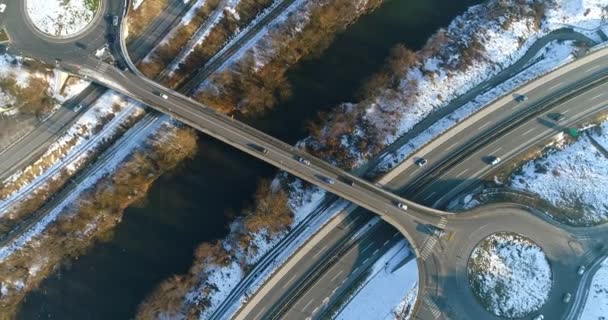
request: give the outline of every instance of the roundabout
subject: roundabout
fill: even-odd
[[[106,45],[117,30],[112,24],[111,17],[115,15],[122,16],[125,0],[110,1],[106,0],[73,0],[69,1],[57,0],[8,0],[2,23],[11,41],[5,45],[9,53],[21,56],[29,56],[48,61],[64,60],[77,61],[82,61],[98,49]]]

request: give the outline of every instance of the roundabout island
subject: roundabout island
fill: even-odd
[[[60,0],[25,0],[27,16],[31,24],[40,32],[47,36],[61,38],[67,38],[76,36],[86,30],[99,17],[101,0],[72,0],[68,1]]]
[[[469,283],[474,294],[481,304],[490,312],[497,316],[508,318],[520,318],[528,315],[540,309],[549,296],[552,284],[552,277],[550,265],[542,249],[531,240],[514,233],[503,232],[490,235],[479,243],[470,256],[468,264]]]

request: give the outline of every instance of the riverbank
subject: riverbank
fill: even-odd
[[[88,185],[82,182],[82,189],[56,207],[46,216],[52,220],[45,228],[44,233],[25,235],[29,239],[19,238],[10,246],[4,247],[0,253],[1,265],[0,272],[0,285],[1,289],[0,304],[3,319],[13,319],[20,303],[28,292],[34,289],[63,262],[75,259],[89,248],[97,241],[102,241],[111,235],[111,231],[122,219],[122,215],[126,207],[144,198],[151,184],[162,174],[172,169],[184,160],[192,156],[196,151],[196,134],[190,129],[166,124],[155,134],[149,138],[141,137],[143,145],[127,157],[126,161],[118,159],[108,166],[98,181]]]

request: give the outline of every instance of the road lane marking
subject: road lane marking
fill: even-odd
[[[256,319],[260,318],[260,317],[265,310],[266,308],[266,306],[265,306],[256,314],[257,315],[253,318]]]
[[[601,94],[596,95],[593,97],[589,99],[589,101],[592,100],[594,100],[604,95],[604,93],[599,93]]]
[[[383,247],[387,245],[390,241],[391,240],[387,240],[383,243]]]
[[[425,197],[423,200],[426,200],[430,198],[436,194],[436,192],[432,192],[432,193]]]
[[[374,256],[381,250],[377,249],[372,253],[372,256]]]
[[[491,123],[492,122],[487,122],[483,124],[484,125],[479,126],[477,130],[479,130],[477,131],[481,130],[486,127],[490,125]]]
[[[549,91],[563,84],[563,82],[560,82],[548,88]]]
[[[346,228],[348,228],[360,218],[360,216],[357,216],[356,218],[351,221],[351,222],[346,225]]]
[[[370,258],[367,258],[363,261],[362,265],[365,265],[369,259]]]
[[[333,282],[335,281],[337,277],[341,275],[343,272],[343,270],[341,270],[333,277],[332,277],[330,281]]]
[[[285,289],[286,289],[293,280],[295,280],[295,279],[297,275],[298,274],[294,275],[283,285],[284,290]]]
[[[587,73],[588,73],[601,67],[601,65],[597,65],[593,66],[589,68],[584,72]]]
[[[459,174],[455,176],[457,178],[469,171],[469,169],[464,169],[464,170],[459,173]]]
[[[494,155],[498,152],[503,149],[503,147],[499,147],[499,148],[490,153],[490,155]]]
[[[362,253],[364,252],[371,247],[374,243],[375,242],[372,242],[366,246],[361,252]]]
[[[528,130],[521,135],[525,136],[536,129],[537,128],[532,128]]]
[[[303,311],[307,309],[312,303],[314,300],[314,298],[310,300],[302,309]]]
[[[326,250],[327,246],[326,244],[325,246],[324,246],[316,252],[313,256],[313,258],[315,258],[324,251],[325,248]]]

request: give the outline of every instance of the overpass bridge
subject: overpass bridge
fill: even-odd
[[[523,210],[510,208],[487,209],[463,215],[452,215],[412,202],[299,150],[254,128],[219,113],[174,90],[167,88],[143,76],[131,62],[121,36],[121,51],[118,58],[127,61],[130,70],[122,70],[100,61],[91,55],[75,55],[71,53],[57,57],[61,52],[50,55],[42,48],[33,47],[23,48],[24,54],[57,66],[66,71],[89,79],[143,103],[251,155],[335,194],[375,213],[402,233],[410,243],[417,257],[420,275],[420,298],[416,306],[416,317],[420,319],[461,318],[458,313],[471,311],[466,308],[471,304],[470,296],[447,296],[447,290],[463,291],[466,284],[466,259],[468,250],[486,235],[503,230],[509,230],[530,236],[554,256],[575,256],[569,250],[571,242],[544,241],[559,235],[576,242],[576,235]],[[607,50],[597,52],[577,61],[577,66],[596,63],[605,59]],[[450,243],[443,243],[436,229],[445,229],[453,235]],[[398,202],[408,205],[407,211],[397,207]],[[310,165],[297,161],[300,157],[309,159]],[[572,262],[563,266],[563,271],[573,266]],[[71,43],[64,39],[61,45],[66,46]],[[581,248],[591,248],[591,245],[581,245]],[[561,276],[555,281],[560,285]],[[564,282],[571,281],[566,275]],[[328,183],[330,178],[335,183]],[[124,30],[123,22],[120,30]]]

